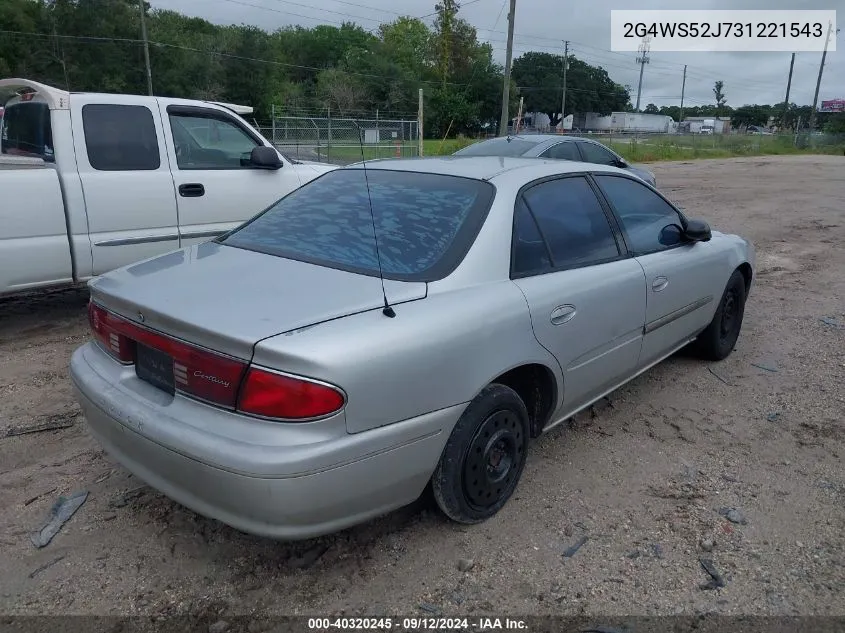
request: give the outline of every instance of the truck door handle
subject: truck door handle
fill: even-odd
[[[666,288],[669,282],[666,277],[661,276],[654,279],[652,284],[652,288],[654,292],[659,292]]]
[[[555,325],[559,325],[570,321],[576,314],[576,306],[568,305],[558,307],[553,310],[550,316],[551,323]]]
[[[183,197],[200,197],[204,195],[205,191],[204,186],[199,183],[187,183],[179,186],[178,188],[179,194]]]

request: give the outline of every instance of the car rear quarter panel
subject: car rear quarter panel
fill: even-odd
[[[508,280],[463,289],[430,294],[427,298],[396,306],[394,319],[384,316],[380,310],[369,311],[267,339],[256,345],[254,363],[330,382],[342,388],[347,395],[346,416],[348,432],[355,433],[401,421],[451,406],[469,402],[497,376],[515,367],[530,363],[543,364],[553,371],[560,387],[561,373],[556,361],[535,339],[526,302],[520,290]]]

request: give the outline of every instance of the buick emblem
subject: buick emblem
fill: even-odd
[[[138,320],[143,323],[145,320],[145,318],[142,312],[139,311],[138,314]]]

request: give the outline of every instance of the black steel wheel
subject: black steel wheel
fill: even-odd
[[[731,276],[711,322],[708,326],[698,337],[695,346],[699,355],[708,360],[723,360],[733,351],[739,336],[743,320],[746,295],[745,279],[737,269]]]
[[[494,515],[509,499],[516,487],[525,465],[529,435],[529,418],[525,405],[516,392],[504,385],[492,384],[487,387],[470,403],[453,430],[432,478],[432,488],[439,507],[449,518],[462,523],[478,523]]]

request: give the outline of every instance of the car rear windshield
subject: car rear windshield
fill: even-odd
[[[7,107],[2,118],[2,127],[0,127],[0,150],[3,154],[45,158],[49,160],[53,155],[53,148],[50,118],[50,112],[47,104],[39,102],[18,103]]]
[[[501,138],[497,138],[484,141],[470,145],[456,152],[457,155],[468,156],[491,156],[518,157],[522,156],[538,144],[537,142],[525,140]]]
[[[349,168],[329,172],[290,194],[246,224],[221,239],[222,244],[369,275],[379,275],[379,256],[385,278],[412,281],[432,281],[445,277],[460,263],[485,219],[495,193],[494,186],[484,181],[452,176],[389,170]]]

